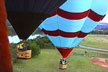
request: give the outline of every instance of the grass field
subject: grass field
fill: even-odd
[[[41,54],[37,57],[31,59],[27,61],[23,60],[19,60],[18,63],[14,64],[14,72],[108,72],[108,69],[102,68],[98,66],[92,64],[90,59],[92,58],[90,57],[96,57],[96,53],[94,51],[94,53],[90,51],[88,52],[90,53],[85,56],[84,55],[84,50],[80,49],[75,49],[72,55],[71,54],[68,60],[68,66],[67,70],[59,70],[58,66],[60,57],[59,57],[58,53],[59,54],[56,50],[57,49],[43,49],[42,51],[41,49]],[[108,57],[108,54],[106,54],[107,55]]]
[[[83,49],[77,48],[75,49],[74,50],[68,59],[68,68],[65,70],[59,70],[59,68],[58,68],[60,56],[57,50],[55,49],[43,49],[42,48],[41,53],[40,55],[29,60],[18,60],[18,62],[14,64],[13,65],[14,72],[108,72],[108,69],[99,67],[100,66],[94,65],[91,63],[91,58],[96,57],[103,57],[107,59],[108,58],[108,54],[107,53],[97,52]],[[100,47],[107,49],[108,45],[105,44],[108,44],[108,38],[106,37],[100,37],[100,36],[98,37],[88,36],[84,42],[81,43],[84,45],[96,47],[99,48],[97,47],[102,48]],[[98,40],[99,40],[103,42],[95,41]],[[85,51],[87,51],[87,52],[85,55]]]
[[[96,35],[98,36],[94,35],[96,36],[92,35],[87,36],[84,40],[84,42],[83,40],[81,44],[87,46],[99,48],[108,49],[108,35]]]

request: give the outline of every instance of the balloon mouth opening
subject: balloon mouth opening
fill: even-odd
[[[61,55],[63,59],[65,59],[70,55],[73,50],[73,48],[68,48],[56,47],[59,52]]]

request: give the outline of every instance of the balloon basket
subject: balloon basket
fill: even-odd
[[[32,50],[20,51],[19,49],[17,52],[17,58],[20,59],[30,59],[31,58],[31,54]]]
[[[67,68],[67,63],[66,59],[60,59],[59,68],[59,69],[63,70]]]
[[[67,68],[67,64],[59,64],[59,69],[64,70]]]

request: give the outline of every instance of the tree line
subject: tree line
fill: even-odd
[[[108,30],[95,30],[90,33],[92,34],[99,34],[104,35],[108,35]]]
[[[26,44],[28,49],[32,50],[32,58],[37,56],[41,53],[41,49],[54,49],[55,47],[54,46],[46,36],[42,37],[38,36],[37,38],[29,40],[26,40]],[[16,54],[17,50],[17,46],[16,48],[17,44],[13,43],[11,43],[10,46],[12,58],[13,63],[16,63],[18,61],[17,58]]]

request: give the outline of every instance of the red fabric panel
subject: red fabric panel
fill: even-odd
[[[74,48],[58,48],[57,46],[58,51],[59,51],[63,58],[67,58],[69,54],[70,54],[73,49]]]
[[[70,38],[74,37],[83,38],[86,36],[87,36],[88,33],[84,33],[80,31],[76,32],[64,32],[60,30],[50,31],[48,31],[44,29],[41,30],[44,32],[44,33],[49,35],[50,36],[60,36]]]
[[[82,19],[86,17],[88,17],[94,21],[99,21],[103,19],[105,15],[103,16],[98,14],[92,10],[88,10],[84,12],[78,13],[73,13],[65,11],[61,9],[59,9],[54,12],[53,13],[51,16],[53,16],[57,14],[58,15],[64,18],[72,20],[77,20]]]
[[[12,72],[11,58],[10,56],[9,45],[7,36],[6,23],[6,17],[5,8],[4,3],[5,5],[4,0],[0,0],[0,72]]]
[[[90,12],[88,16],[89,18],[93,20],[98,22],[99,21],[103,19],[105,15],[103,16],[98,14],[92,10],[90,10]]]
[[[77,20],[82,19],[88,16],[89,12],[89,10],[85,11],[86,12],[77,13],[73,13],[69,12],[59,9],[57,12],[58,15],[64,18],[73,20]]]
[[[68,12],[61,9],[56,10],[55,12],[53,12],[51,16],[53,16],[57,14],[58,15],[64,18],[72,20],[77,20],[82,19],[88,16],[89,12],[89,10],[85,11],[86,12],[76,13]]]

